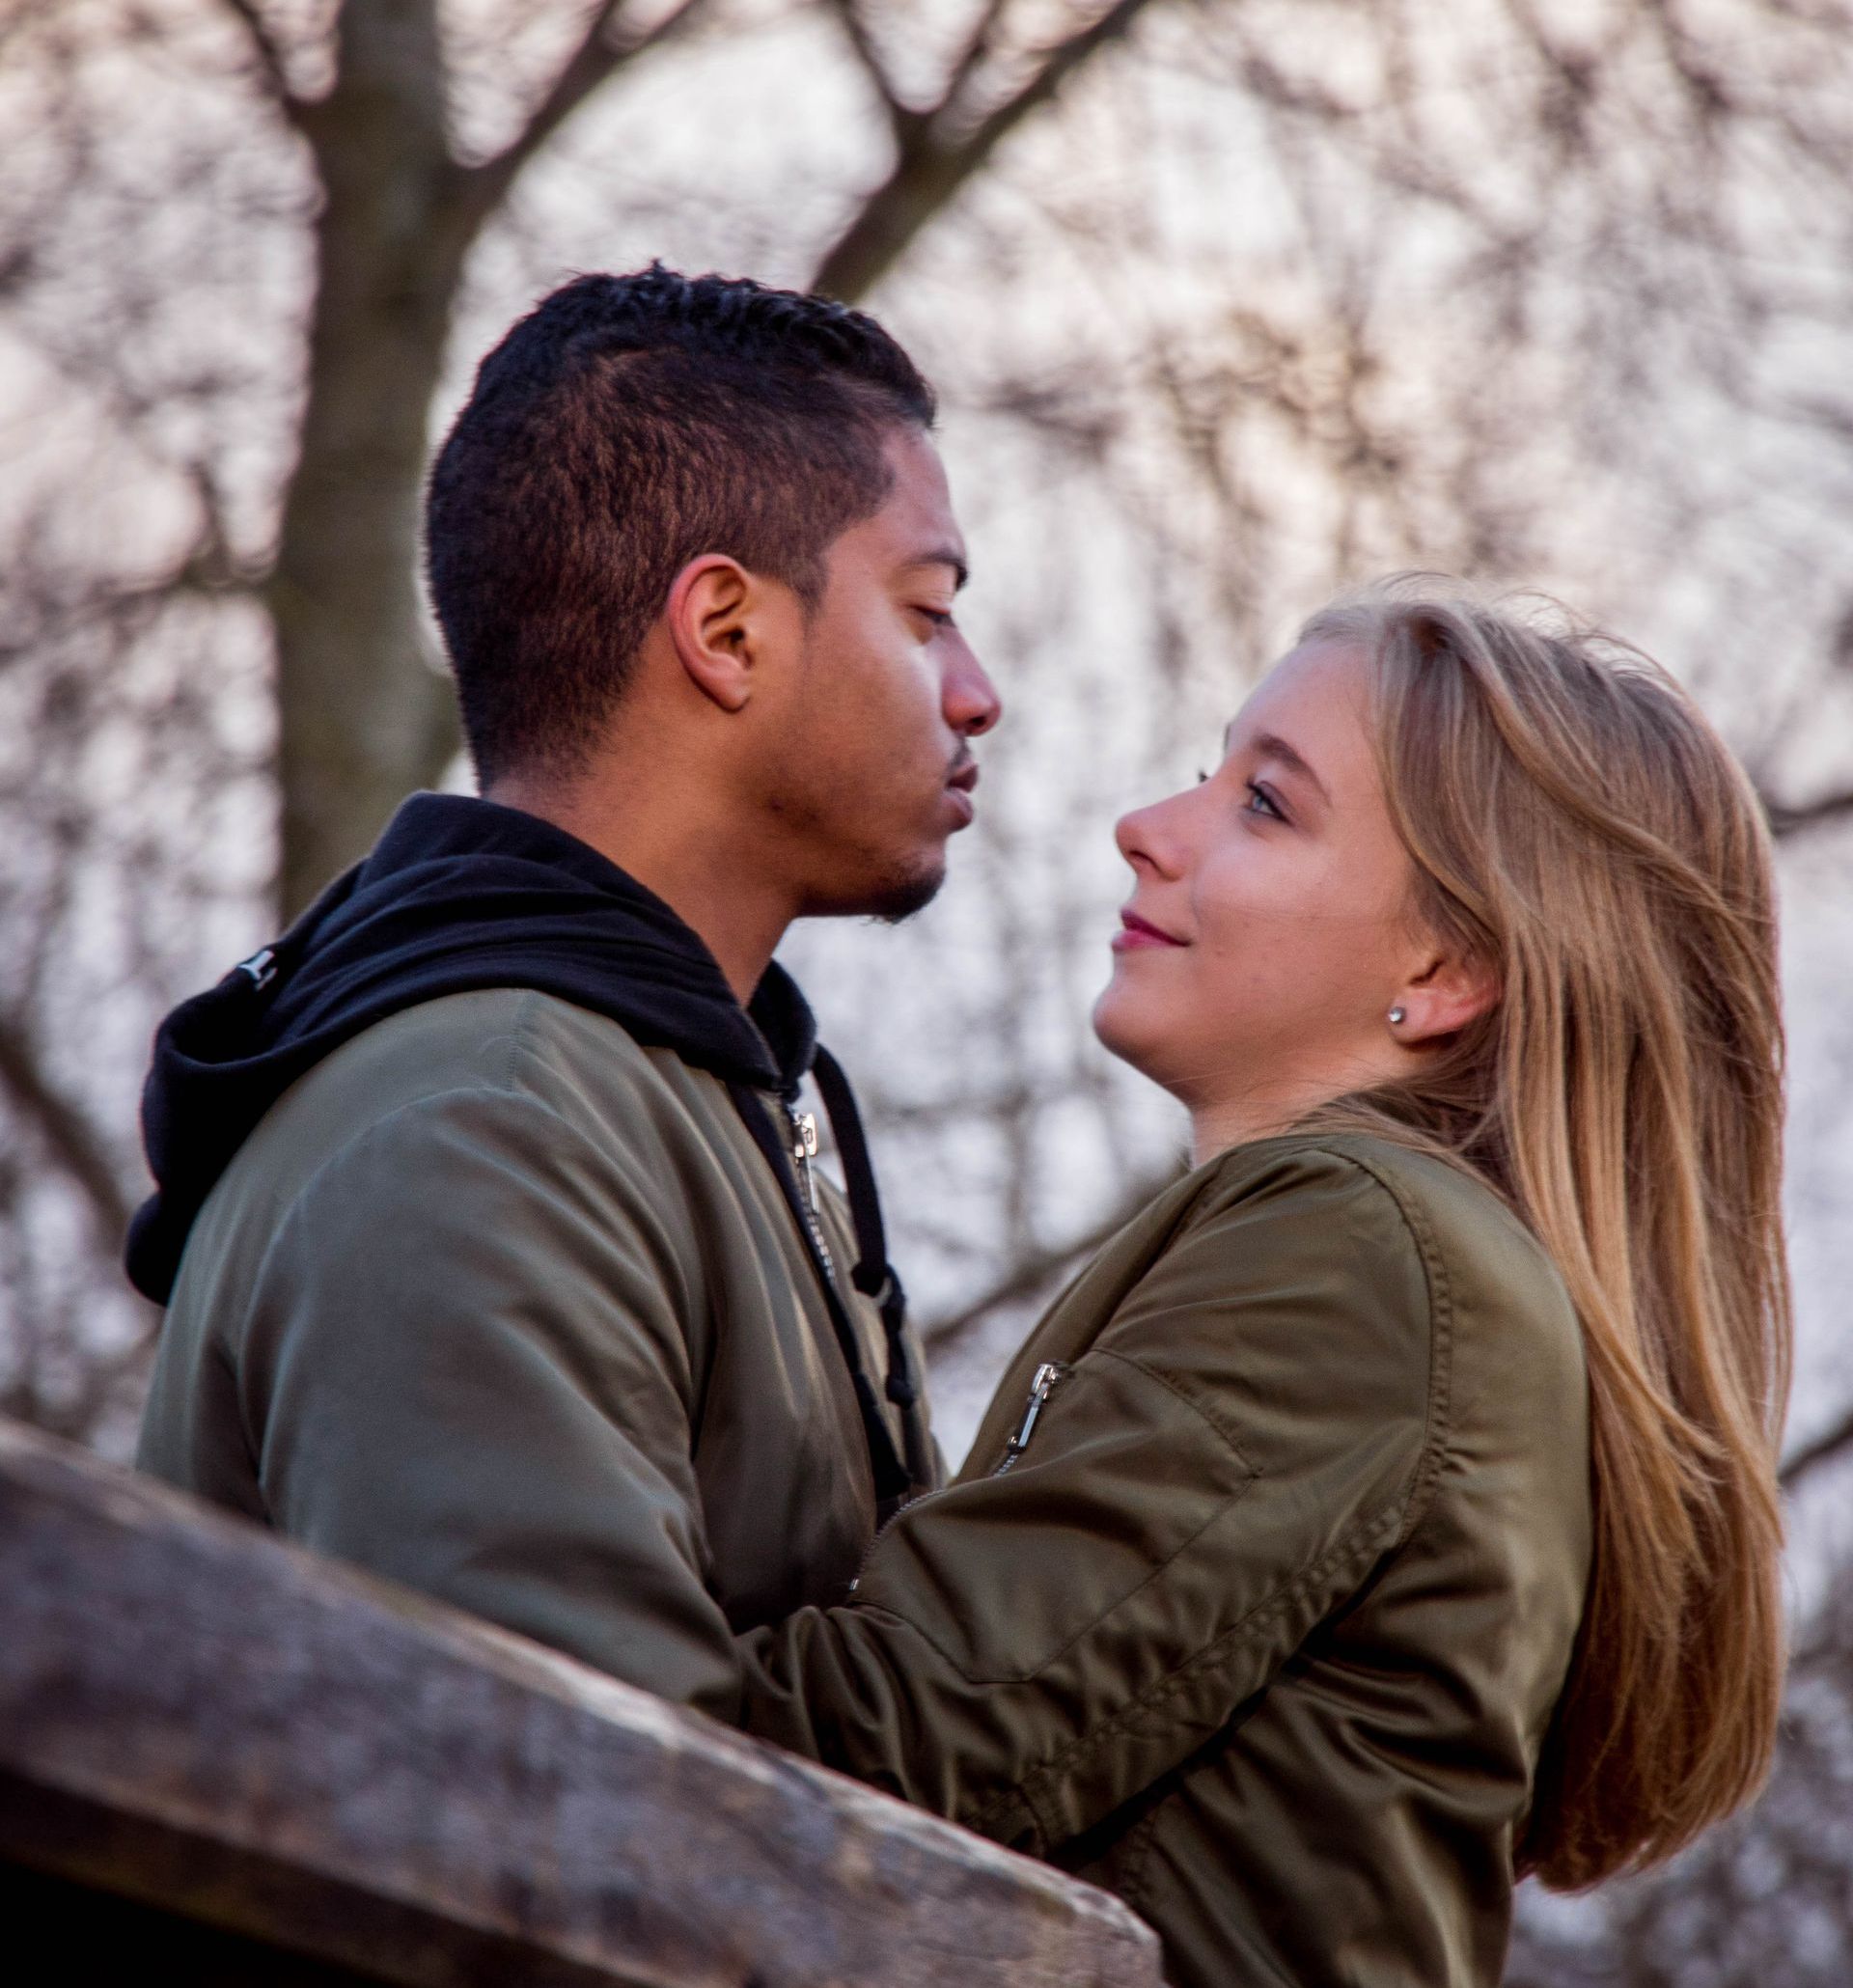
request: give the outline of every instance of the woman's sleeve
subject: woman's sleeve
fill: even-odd
[[[1024,1850],[1045,1852],[1103,1818],[1218,1733],[1325,1615],[1353,1594],[1410,1524],[1424,1488],[1436,1403],[1445,1385],[1446,1294],[1432,1289],[1428,1255],[1398,1200],[1360,1163],[1302,1149],[1214,1193],[1051,1393],[1028,1448],[1007,1475],[977,1453],[957,1482],[903,1510],[872,1547],[850,1605],[802,1613],[743,1638],[747,1729]]]

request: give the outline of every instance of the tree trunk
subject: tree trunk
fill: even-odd
[[[610,33],[620,6],[603,7],[529,128],[502,158],[468,170],[451,159],[444,124],[444,71],[433,0],[346,0],[339,16],[338,77],[328,97],[290,112],[312,146],[325,200],[317,232],[319,262],[299,460],[285,505],[278,562],[265,590],[277,645],[281,812],[280,911],[292,916],[336,873],[365,852],[405,792],[438,779],[458,744],[451,688],[423,651],[419,593],[419,514],[430,409],[464,259],[477,233],[537,148],[626,61],[697,15],[701,0],[685,0],[666,23],[627,42]],[[1022,121],[1050,101],[1072,72],[1123,34],[1149,0],[1122,0],[1051,51],[1031,82],[958,142],[940,140],[918,120],[906,121],[896,168],[865,202],[818,270],[816,287],[847,301],[866,293]]]
[[[431,0],[351,0],[342,13],[339,79],[329,97],[298,114],[315,154],[324,197],[299,461],[285,504],[278,562],[266,589],[276,632],[282,805],[281,910],[291,916],[333,875],[364,852],[405,791],[439,776],[456,745],[450,689],[422,652],[418,578],[419,509],[429,415],[469,235],[445,137],[441,62]]]

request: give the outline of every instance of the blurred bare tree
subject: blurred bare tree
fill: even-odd
[[[1179,1160],[1170,1113],[1095,1051],[1084,1026],[1118,885],[1106,823],[1130,799],[1187,777],[1249,677],[1332,587],[1377,569],[1416,565],[1560,588],[1679,667],[1759,778],[1788,847],[1798,1035],[1795,1229],[1812,1349],[1795,1484],[1815,1570],[1801,1585],[1796,1708],[1776,1789],[1749,1821],[1586,1916],[1528,1918],[1512,1977],[1533,1984],[1830,1979],[1806,1954],[1852,1952],[1853,1847],[1827,1823],[1853,1742],[1853,1620],[1816,1598],[1853,1545],[1819,1522],[1853,1462],[1853,1379],[1824,1332],[1844,1274],[1853,1037],[1835,999],[1853,930],[1831,921],[1853,820],[1853,590],[1843,553],[1853,477],[1853,10],[1829,0],[13,0],[0,14],[0,423],[9,465],[0,502],[0,1408],[121,1451],[132,1427],[153,1321],[113,1268],[127,1209],[142,1190],[131,1104],[149,1028],[364,848],[403,791],[455,777],[456,732],[416,582],[417,500],[424,456],[481,351],[530,300],[576,267],[724,266],[873,301],[943,387],[948,453],[980,564],[969,620],[1014,709],[986,754],[982,810],[940,903],[899,932],[809,928],[789,949],[836,1043],[864,1076],[910,1278],[928,1318],[954,1438],[1035,1306]],[[1786,1974],[1769,1960],[1784,1891],[1820,1901]]]
[[[83,1434],[131,1398],[148,1327],[97,1266],[113,1256],[138,1187],[121,1088],[106,1108],[69,1063],[83,1057],[60,955],[94,904],[79,881],[113,874],[133,908],[114,941],[135,954],[111,963],[143,1033],[151,1012],[197,969],[201,892],[246,908],[268,885],[284,915],[362,851],[407,791],[438,783],[456,759],[454,711],[422,612],[417,578],[418,495],[444,354],[472,245],[508,204],[525,170],[585,103],[606,97],[621,133],[631,69],[677,39],[726,42],[742,77],[751,74],[751,40],[795,10],[684,1],[440,11],[433,0],[350,0],[318,7],[225,0],[17,5],[0,31],[25,136],[0,188],[0,283],[8,305],[20,444],[0,649],[10,667],[5,817],[26,843],[4,911],[19,948],[0,997],[0,1083],[8,1116],[52,1178],[20,1161],[0,1174],[12,1348],[0,1403],[54,1427]],[[890,265],[1008,137],[1130,27],[1147,0],[1125,0],[1027,32],[992,6],[963,26],[925,99],[902,98],[879,37],[852,6],[823,8],[840,60],[876,97],[893,156],[887,175],[851,200],[807,277],[851,298]],[[147,803],[139,850],[103,855],[102,775],[89,774],[99,705],[151,677],[139,723],[117,744]],[[129,538],[101,527],[132,479]],[[235,719],[203,724],[202,704],[229,698]],[[140,914],[153,913],[175,950],[164,954]],[[62,394],[86,403],[73,420],[48,410]]]
[[[1756,1808],[1719,1828],[1665,1869],[1616,1884],[1590,1901],[1596,1912],[1535,1909],[1522,1917],[1507,1975],[1507,1988],[1843,1988],[1853,1954],[1848,1884],[1853,1875],[1853,1590],[1842,1581],[1831,1587],[1794,1649],[1777,1762],[1769,1787]],[[1794,1459],[1784,1476],[1792,1498],[1826,1458],[1821,1451]]]

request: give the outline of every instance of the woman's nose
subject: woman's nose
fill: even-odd
[[[1183,872],[1184,851],[1179,831],[1178,804],[1187,797],[1179,794],[1130,812],[1117,821],[1114,835],[1120,853],[1136,871],[1147,868],[1161,876],[1175,878]]]

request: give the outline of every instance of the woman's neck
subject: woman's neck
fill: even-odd
[[[1249,1100],[1246,1109],[1223,1103],[1194,1108],[1191,1113],[1191,1140],[1193,1164],[1201,1166],[1230,1148],[1285,1132],[1303,1114],[1298,1111],[1285,1111],[1277,1107],[1261,1110]]]
[[[1361,1054],[1342,1068],[1328,1067],[1316,1074],[1304,1073],[1266,1087],[1256,1086],[1208,1097],[1183,1099],[1191,1118],[1193,1162],[1199,1166],[1233,1146],[1286,1133],[1321,1106],[1405,1074],[1414,1058],[1392,1042],[1372,1053]]]

